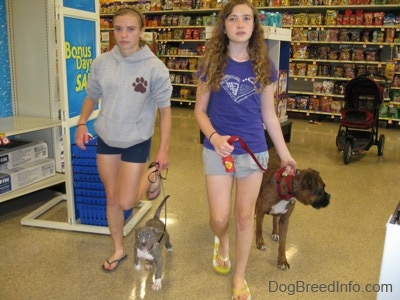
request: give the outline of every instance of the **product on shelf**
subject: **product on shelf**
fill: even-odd
[[[20,189],[21,188],[40,181],[55,175],[55,160],[51,158],[46,157],[8,170],[0,172],[0,194],[3,194]]]
[[[23,165],[29,163],[48,157],[48,147],[45,141],[35,141],[16,139],[9,139],[9,143],[4,145],[0,146],[0,171],[4,171],[12,169]]]

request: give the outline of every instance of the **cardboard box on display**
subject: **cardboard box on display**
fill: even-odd
[[[11,143],[7,145],[0,147],[0,172],[6,171],[23,165],[44,158],[48,157],[48,149],[47,144],[43,141],[31,141],[14,139],[10,139]]]
[[[26,164],[25,164],[10,170],[0,172],[0,194],[4,194],[18,189],[23,187],[37,182],[55,175],[55,160],[51,158],[45,158]]]

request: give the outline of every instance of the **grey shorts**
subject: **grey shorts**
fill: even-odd
[[[260,170],[257,164],[249,154],[232,155],[234,161],[235,171],[231,173],[227,173],[223,164],[222,163],[222,158],[213,150],[203,147],[203,158],[205,171],[205,175],[230,175],[239,178],[247,177],[256,171]],[[262,168],[267,168],[269,157],[268,152],[261,152],[259,153],[255,153],[255,156],[260,163],[264,167]]]

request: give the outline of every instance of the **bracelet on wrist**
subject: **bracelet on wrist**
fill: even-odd
[[[212,137],[212,136],[218,132],[215,131],[210,134],[208,139],[209,139],[210,142]]]
[[[86,126],[88,124],[84,123],[79,124],[75,125],[78,127],[79,126]]]

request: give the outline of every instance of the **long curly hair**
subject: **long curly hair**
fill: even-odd
[[[220,88],[220,82],[223,77],[225,68],[227,64],[229,40],[225,32],[225,21],[232,12],[233,8],[238,5],[244,4],[252,9],[254,20],[254,28],[248,44],[248,50],[255,75],[255,80],[254,84],[257,92],[262,92],[263,89],[271,83],[271,68],[267,46],[264,37],[264,32],[260,21],[260,17],[256,8],[247,0],[231,0],[221,8],[217,20],[216,25],[213,30],[211,39],[207,41],[205,55],[199,61],[198,70],[197,74],[202,88],[208,91],[218,91]]]

